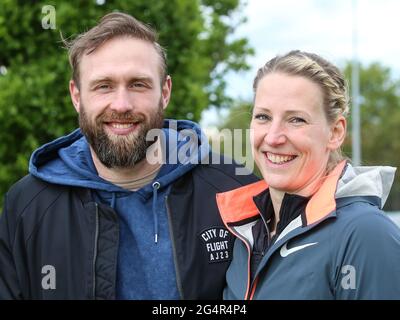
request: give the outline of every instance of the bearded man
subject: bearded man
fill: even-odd
[[[4,207],[0,222],[0,299],[222,299],[226,270],[230,262],[233,242],[218,213],[215,198],[216,194],[256,181],[253,175],[235,175],[237,164],[209,164],[211,152],[206,139],[197,125],[189,121],[164,120],[164,111],[170,99],[172,81],[167,72],[166,51],[157,43],[155,32],[143,23],[124,13],[112,13],[103,17],[97,25],[68,44],[72,76],[69,87],[73,104],[79,115],[79,129],[39,148],[31,156],[28,175],[16,183],[6,195]]]

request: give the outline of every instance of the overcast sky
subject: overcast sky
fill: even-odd
[[[285,53],[290,50],[297,49],[318,53],[329,60],[342,67],[346,61],[352,59],[353,55],[352,36],[353,17],[352,10],[352,0],[247,0],[247,4],[241,14],[247,17],[247,22],[238,28],[234,37],[245,37],[249,39],[249,43],[255,50],[255,55],[247,59],[251,67],[250,71],[237,74],[231,72],[227,77],[228,84],[227,89],[229,95],[236,98],[251,99],[252,95],[252,81],[257,69],[277,54]],[[378,61],[394,70],[394,75],[398,78],[400,73],[400,0],[357,0],[357,51],[359,59],[364,63]],[[215,111],[208,111],[203,114],[202,126],[215,124],[216,115]]]

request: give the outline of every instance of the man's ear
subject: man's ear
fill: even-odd
[[[163,109],[167,109],[166,108],[170,100],[171,93],[172,87],[172,80],[170,76],[168,74],[166,78],[162,87],[161,96],[162,94]]]
[[[346,135],[347,124],[346,119],[342,116],[340,116],[331,127],[331,134],[330,138],[328,142],[328,149],[332,151],[338,149],[343,143],[345,139]]]
[[[69,89],[72,102],[76,111],[79,113],[80,109],[80,92],[78,87],[74,80],[70,80],[69,85]]]

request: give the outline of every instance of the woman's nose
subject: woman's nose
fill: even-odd
[[[285,143],[287,139],[285,131],[281,124],[277,122],[273,123],[272,123],[270,127],[269,127],[264,139],[267,144],[271,146],[277,146]]]

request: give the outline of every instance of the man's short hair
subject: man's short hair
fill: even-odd
[[[107,41],[118,37],[127,36],[146,41],[153,44],[154,47],[160,57],[160,79],[162,84],[167,76],[167,67],[166,54],[165,50],[161,45],[157,43],[157,34],[151,27],[139,21],[133,17],[127,14],[118,12],[114,12],[106,15],[100,20],[99,24],[89,30],[88,31],[77,36],[74,40],[70,41],[62,40],[68,50],[70,64],[72,68],[72,78],[79,89],[80,85],[80,77],[79,66],[81,59],[84,54],[90,54]]]

